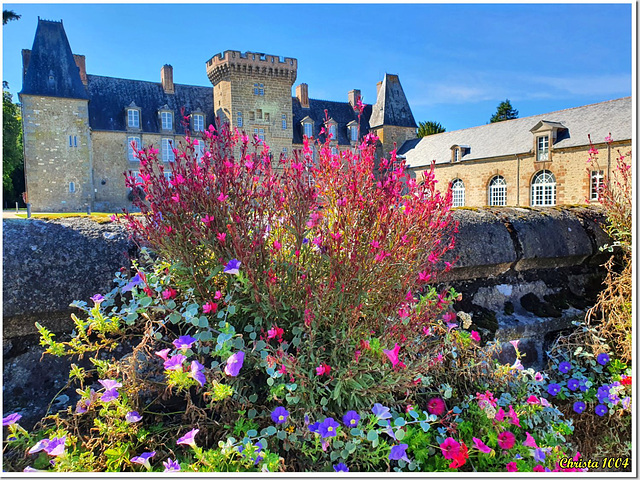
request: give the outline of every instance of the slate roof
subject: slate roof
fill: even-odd
[[[324,100],[309,99],[309,108],[302,108],[298,99],[294,96],[292,99],[293,123],[293,137],[292,144],[303,144],[303,133],[301,124],[301,120],[308,116],[314,120],[314,137],[318,138],[321,142],[325,139],[324,135],[319,136],[320,129],[324,126],[325,118],[325,110],[327,110],[330,118],[337,122],[338,145],[350,145],[350,139],[347,124],[353,121],[358,121],[358,118],[351,105],[347,102],[339,102]],[[372,105],[366,105],[361,117],[360,128],[360,137],[366,135],[369,131],[369,119],[371,115]]]
[[[385,74],[382,84],[379,90],[376,103],[373,107],[370,122],[371,129],[382,125],[389,126],[395,126],[417,128],[417,125],[413,116],[409,105],[397,75],[389,74]]]
[[[422,138],[408,141],[403,144],[398,153],[404,155],[410,168],[426,166],[435,160],[437,164],[451,162],[451,147],[455,145],[467,145],[471,149],[461,158],[462,162],[472,160],[518,154],[531,153],[534,144],[531,129],[541,121],[561,123],[567,130],[561,130],[552,148],[562,148],[589,145],[588,133],[595,143],[602,143],[607,135],[611,133],[613,140],[626,140],[632,138],[632,107],[631,96],[619,99],[537,115],[427,136]]]
[[[27,70],[23,82],[21,94],[83,99],[88,99],[87,92],[83,84],[61,21],[59,22],[38,19],[38,24]]]
[[[87,75],[88,83],[87,88],[90,96],[89,109],[89,120],[91,128],[95,130],[105,130],[126,131],[126,109],[133,101],[141,110],[141,133],[160,133],[158,111],[166,104],[174,113],[174,126],[176,134],[184,134],[184,129],[181,122],[181,108],[185,107],[185,116],[197,110],[205,114],[205,127],[214,122],[213,87],[208,87],[174,84],[175,94],[165,94],[161,83],[117,78],[93,75]]]

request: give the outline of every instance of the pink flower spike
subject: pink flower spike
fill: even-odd
[[[168,359],[168,353],[172,350],[169,348],[168,348],[155,352],[155,355],[159,356],[161,358],[166,362]]]
[[[199,429],[193,429],[177,440],[177,444],[181,444],[188,445],[195,448],[196,446],[195,440],[195,436],[199,431]]]
[[[492,449],[482,442],[480,439],[473,437],[472,439],[474,443],[476,448],[481,452],[487,454],[492,452]]]
[[[472,331],[471,333],[471,337],[475,342],[479,343],[481,340],[481,338],[478,332],[476,331]]]
[[[393,367],[395,367],[399,362],[398,356],[400,348],[400,344],[396,343],[393,350],[389,350],[383,349],[383,351],[387,357],[388,357],[391,362]]]
[[[526,436],[526,440],[523,443],[523,445],[531,448],[535,448],[537,449],[538,447],[535,440],[529,433],[530,432],[525,432]]]

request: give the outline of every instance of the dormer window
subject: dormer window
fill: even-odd
[[[127,129],[132,130],[139,130],[141,123],[141,109],[134,103],[136,102],[132,102],[126,109],[126,121]]]
[[[172,130],[173,128],[173,116],[171,112],[161,112],[162,130]]]
[[[194,132],[200,132],[204,131],[204,115],[199,113],[194,113],[191,115],[192,119],[192,127]]]
[[[301,121],[302,125],[303,133],[305,135],[309,138],[313,137],[314,125],[314,121],[308,116]]]
[[[454,156],[453,160],[454,162],[458,162],[460,159],[460,149],[458,148],[454,148],[453,153]]]
[[[549,136],[547,135],[537,137],[537,150],[536,157],[537,161],[549,161]]]
[[[357,142],[358,140],[358,126],[356,122],[355,121],[351,121],[351,122],[347,124],[349,135],[350,142]]]
[[[329,123],[328,124],[328,134],[331,138],[329,139],[332,141],[337,141],[337,124],[332,122],[331,122]]]

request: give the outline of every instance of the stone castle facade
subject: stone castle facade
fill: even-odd
[[[366,105],[359,119],[353,107],[360,97],[360,90],[349,91],[346,102],[311,99],[308,85],[300,82],[291,93],[297,78],[297,59],[252,52],[225,51],[206,62],[206,71],[211,87],[174,84],[172,66],[163,65],[158,83],[87,74],[85,56],[73,54],[62,23],[39,19],[32,50],[23,50],[23,87],[20,93],[24,133],[25,179],[28,200],[34,211],[115,211],[131,207],[130,192],[125,186],[125,172],[137,172],[140,166],[129,145],[155,146],[168,166],[174,159],[171,146],[183,141],[185,133],[181,111],[188,117],[188,128],[194,135],[214,122],[216,117],[265,141],[276,155],[302,148],[304,134],[324,142],[323,129],[333,135],[330,145],[335,152],[355,146],[369,131],[379,137],[379,155],[387,155],[396,146],[417,179],[432,161],[436,161],[436,176],[444,188],[452,184],[457,206],[478,206],[488,204],[531,205],[532,178],[540,171],[555,174],[553,200],[543,204],[585,203],[593,179],[585,170],[585,153],[589,149],[586,134],[602,133],[589,128],[610,126],[619,146],[631,145],[631,98],[584,107],[573,116],[558,112],[417,139],[414,117],[397,75],[387,74],[378,82],[376,104]],[[546,157],[540,156],[538,146],[548,152]],[[544,199],[552,194],[542,189]],[[500,176],[500,188],[493,185]]]

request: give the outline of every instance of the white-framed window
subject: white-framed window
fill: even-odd
[[[173,152],[172,145],[172,139],[168,138],[162,138],[162,158],[164,162],[171,162],[175,161],[175,156]]]
[[[507,183],[503,176],[497,175],[492,178],[489,184],[489,206],[506,206],[507,190]]]
[[[69,135],[68,138],[68,143],[69,147],[77,147],[77,136],[75,135]]]
[[[333,141],[337,141],[337,128],[335,124],[330,124],[329,127],[329,135],[331,136],[331,140]]]
[[[162,130],[173,130],[173,113],[171,112],[164,111],[162,112],[161,113],[161,126]]]
[[[452,207],[463,207],[465,204],[465,187],[463,181],[460,179],[456,179],[451,183],[452,193],[452,201],[453,199]]]
[[[128,160],[132,162],[138,161],[139,160],[135,157],[135,153],[133,148],[132,147],[132,142],[134,142],[136,146],[136,150],[139,150],[141,147],[141,142],[140,137],[132,136],[128,136],[127,140]]]
[[[549,158],[549,136],[548,135],[537,137],[537,161],[547,161]]]
[[[164,174],[164,176],[167,181],[167,182],[171,181],[172,177],[173,177],[172,172],[169,172],[165,171]]]
[[[590,172],[590,199],[595,201],[599,200],[599,191],[603,183],[604,177],[604,170],[595,170]]]
[[[264,84],[260,83],[254,83],[254,89],[253,91],[254,95],[260,96],[264,96]]]
[[[460,150],[459,148],[455,148],[453,154],[453,161],[455,162],[459,162],[460,160]]]
[[[531,185],[531,206],[554,206],[556,203],[556,182],[554,174],[547,170],[541,170],[533,177]]]
[[[69,193],[75,193],[76,189],[75,184],[75,182],[69,182]]]
[[[284,131],[287,127],[287,116],[286,114],[282,114],[281,118],[282,122],[282,128]]]
[[[127,112],[127,124],[129,128],[140,128],[140,114],[139,110],[135,109],[128,109]]]
[[[358,130],[356,126],[352,126],[351,128],[350,126],[350,140],[354,142],[358,140]]]
[[[311,138],[313,135],[313,124],[309,122],[305,122],[307,123],[304,123],[304,135],[305,135],[309,138]]]
[[[238,111],[236,115],[237,121],[237,127],[239,128],[243,127],[243,115],[241,111]]]
[[[196,132],[200,132],[204,131],[204,116],[200,114],[193,114],[193,130]]]
[[[135,183],[138,184],[142,184],[144,183],[139,171],[132,171],[131,173],[132,175],[135,179]]]
[[[194,145],[195,149],[196,158],[199,162],[200,161],[204,155],[204,144],[202,140],[199,140],[197,145]]]

